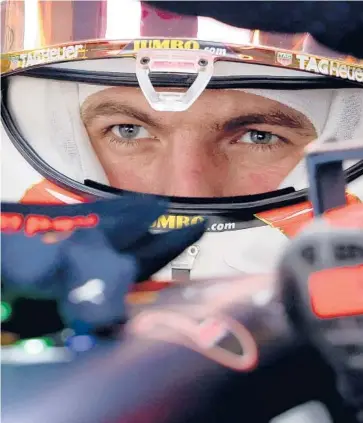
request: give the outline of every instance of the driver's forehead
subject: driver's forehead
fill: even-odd
[[[215,89],[206,89],[198,98],[192,107],[196,108],[207,103],[213,103],[217,104],[222,100],[224,105],[237,105],[241,106],[241,102],[247,101],[263,105],[263,104],[274,103],[274,101],[264,97],[255,95],[241,90]],[[134,87],[111,87],[100,91],[92,95],[90,99],[91,99],[93,103],[106,98],[121,101],[126,99],[131,103],[139,105],[140,107],[149,105],[148,104],[140,88]],[[184,92],[187,90],[180,88],[158,87],[154,89],[158,92],[172,92]]]
[[[240,115],[246,115],[254,113],[265,114],[278,111],[293,114],[304,120],[304,116],[300,113],[281,103],[265,97],[245,92],[241,90],[220,90],[206,89],[189,109],[183,112],[169,113],[171,112],[162,112],[153,110],[147,102],[140,88],[128,87],[111,87],[90,95],[82,106],[82,115],[88,120],[96,115],[101,116],[108,113],[107,105],[111,108],[118,105],[123,105],[131,107],[147,113],[149,117],[156,121],[161,121],[165,124],[177,120],[186,120],[197,123],[208,121],[221,122]],[[156,91],[170,91],[170,88],[157,88]],[[172,90],[177,91],[174,87]]]

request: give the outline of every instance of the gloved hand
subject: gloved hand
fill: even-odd
[[[59,240],[55,243],[44,243],[44,235],[39,234],[30,237],[20,233],[2,235],[2,282],[6,291],[30,296],[34,298],[53,298],[58,301],[60,312],[67,324],[82,322],[94,328],[109,325],[117,321],[125,319],[124,296],[131,288],[133,283],[146,279],[181,253],[192,243],[201,237],[205,229],[204,224],[200,224],[162,234],[151,234],[148,229],[156,219],[166,211],[166,204],[153,197],[138,197],[131,199],[127,197],[93,204],[93,210],[98,209],[99,223],[97,227],[89,229],[77,229],[68,238]],[[52,206],[52,215],[57,207],[60,215],[69,215],[69,206]],[[83,213],[77,204],[77,214],[87,214],[91,205],[85,204]],[[50,206],[44,206],[43,215],[49,215]],[[107,212],[108,208],[113,211],[118,210],[118,214],[112,216]],[[36,205],[38,215],[40,207]]]

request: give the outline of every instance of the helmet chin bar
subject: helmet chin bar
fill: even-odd
[[[214,58],[213,54],[207,51],[189,51],[167,50],[141,49],[136,56],[136,75],[141,89],[145,97],[153,109],[159,111],[167,111],[174,112],[187,110],[197,99],[207,86],[213,75],[214,71]],[[154,72],[159,73],[179,73],[196,74],[197,76],[195,80],[185,92],[166,91],[162,92],[156,92],[150,78],[150,73]]]
[[[340,141],[332,140],[320,146],[308,146],[306,160],[309,182],[309,197],[313,207],[314,214],[318,216],[330,209],[341,206],[346,205],[346,198],[345,189],[347,181],[343,169],[343,161],[348,160],[361,160],[363,157],[363,144],[361,140],[347,141]]]

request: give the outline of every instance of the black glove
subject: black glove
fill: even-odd
[[[99,224],[94,228],[76,230],[67,239],[60,239],[55,243],[44,243],[44,234],[38,234],[30,237],[22,233],[10,234],[4,233],[2,239],[2,281],[5,291],[38,298],[53,298],[58,301],[60,312],[66,322],[74,326],[77,322],[85,323],[94,327],[105,326],[125,318],[124,297],[135,282],[146,279],[181,253],[192,243],[201,237],[205,229],[204,224],[200,224],[162,234],[153,235],[148,231],[152,224],[166,209],[166,204],[153,197],[148,196],[132,198],[124,197],[118,200],[106,201],[91,204],[77,205],[77,212],[73,211],[75,206],[37,206],[37,214],[50,215],[57,211],[60,216],[76,216],[89,214],[90,209],[97,212]],[[31,214],[31,206],[14,205],[14,212],[24,214],[24,210]],[[109,210],[117,213],[110,217]],[[6,211],[10,210],[7,204]]]

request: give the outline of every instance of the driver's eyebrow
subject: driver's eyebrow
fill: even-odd
[[[309,121],[299,117],[298,115],[279,110],[274,109],[258,113],[251,112],[247,112],[223,122],[215,122],[212,124],[213,130],[228,132],[237,130],[246,126],[261,124],[284,127],[294,129],[300,132],[305,132],[310,130]],[[149,114],[133,106],[119,102],[115,102],[110,100],[106,100],[95,105],[91,104],[81,111],[82,118],[85,125],[90,124],[95,118],[109,117],[123,115],[145,123],[149,126],[157,129],[162,127],[162,120],[156,119]]]
[[[140,111],[140,110],[132,106],[128,105],[118,102],[108,101],[104,101],[94,106],[90,105],[81,111],[82,118],[85,125],[88,125],[93,120],[100,117],[110,117],[122,114],[123,115],[130,117],[145,123],[152,127],[158,127],[160,126],[155,119],[152,118],[148,113]]]
[[[300,130],[309,130],[309,122],[306,118],[306,121],[297,115],[283,111],[277,110],[270,110],[264,113],[251,113],[233,118],[229,120],[223,124],[222,128],[225,132],[236,130],[242,127],[251,125],[256,124],[263,124],[283,127]]]

